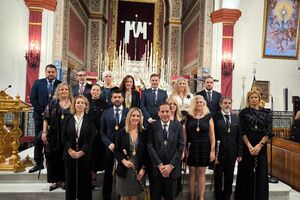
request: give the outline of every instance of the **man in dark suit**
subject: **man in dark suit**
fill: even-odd
[[[110,200],[111,198],[112,187],[113,177],[112,175],[114,163],[114,157],[113,153],[115,148],[115,133],[119,130],[125,126],[125,121],[128,110],[122,104],[124,100],[123,95],[122,97],[122,92],[118,90],[114,90],[112,93],[112,97],[111,99],[113,106],[103,111],[101,118],[101,129],[100,133],[101,135],[101,139],[105,146],[105,157],[104,168],[105,170],[103,188],[103,200]]]
[[[158,113],[160,119],[150,124],[148,135],[148,151],[152,163],[151,168],[149,171],[150,189],[151,200],[160,200],[162,196],[167,200],[174,200],[175,198],[177,187],[177,181],[181,174],[181,158],[183,151],[184,146],[184,142],[183,129],[181,124],[177,121],[171,121],[170,119],[171,109],[169,104],[165,103],[160,105]]]
[[[92,85],[86,82],[87,77],[86,72],[84,69],[80,69],[77,73],[76,76],[76,80],[79,82],[76,85],[72,86],[72,90],[73,94],[74,97],[80,95],[82,95],[87,96],[90,92],[90,88],[91,90]]]
[[[144,118],[145,122],[151,123],[156,120],[159,119],[157,112],[158,108],[161,104],[165,103],[167,99],[167,92],[158,88],[159,86],[159,82],[160,80],[158,75],[157,74],[153,74],[150,76],[150,80],[151,88],[144,90],[142,94],[141,101],[141,108]]]
[[[209,76],[207,76],[204,81],[204,90],[201,91],[196,93],[196,95],[202,95],[207,103],[207,105],[209,109],[212,116],[219,111],[220,111],[220,108],[219,103],[221,98],[221,94],[218,92],[213,90],[214,82],[214,81],[213,77]]]
[[[231,109],[232,99],[229,97],[221,97],[220,103],[221,111],[215,114],[214,118],[214,124],[216,141],[220,141],[219,149],[218,154],[218,164],[216,164],[214,180],[215,180],[215,196],[216,200],[230,200],[232,192],[232,187],[234,171],[235,163],[237,161],[241,161],[242,157],[242,151],[243,145],[240,127],[239,119],[237,115],[231,114]],[[224,176],[224,186],[222,182]]]
[[[44,168],[43,163],[43,142],[42,140],[38,138],[39,134],[42,130],[43,126],[43,114],[48,103],[50,102],[58,84],[62,82],[56,79],[57,75],[57,70],[55,66],[51,64],[50,64],[46,66],[45,70],[45,74],[46,78],[36,80],[33,85],[31,90],[30,97],[30,102],[34,108],[33,116],[35,125],[35,140],[34,157],[35,163],[34,167],[29,170],[29,174],[39,170]]]

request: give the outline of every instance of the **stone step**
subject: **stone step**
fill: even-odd
[[[49,189],[50,184],[46,183],[0,183],[0,199],[11,200],[51,200],[49,199],[63,200],[65,197],[65,191],[61,189],[58,189],[50,192]],[[290,194],[291,188],[285,184],[281,182],[277,184],[270,184],[270,194],[269,192],[270,198],[268,199],[277,200],[290,200]],[[100,188],[96,188],[93,192],[93,199],[102,200],[102,193]],[[209,191],[209,184],[206,184],[206,190],[205,195],[207,200],[211,200],[214,199],[213,191]],[[188,187],[186,184],[183,189],[182,199],[188,199]],[[144,195],[140,195],[140,199],[144,199],[141,197]]]

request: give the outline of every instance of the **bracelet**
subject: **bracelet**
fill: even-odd
[[[41,132],[44,133],[48,133],[45,131]]]

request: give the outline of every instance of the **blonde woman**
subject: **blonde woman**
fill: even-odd
[[[175,81],[174,87],[173,85],[173,90],[172,94],[174,99],[178,102],[181,110],[186,111],[187,111],[188,108],[192,100],[193,95],[191,93],[189,87],[188,82],[185,78],[181,77]]]
[[[112,104],[111,99],[113,91],[119,89],[113,83],[113,73],[110,71],[104,71],[102,77],[104,81],[104,85],[105,86],[101,87],[101,99],[107,103],[109,108],[110,106],[111,108]]]
[[[51,191],[56,189],[61,186],[65,190],[65,175],[64,164],[62,159],[63,151],[63,145],[61,141],[61,133],[65,119],[70,115],[70,107],[73,99],[72,95],[72,91],[70,85],[66,83],[60,83],[57,87],[55,92],[53,98],[47,106],[44,113],[43,130],[41,137],[44,143],[44,151],[47,163],[47,182],[52,183],[49,189]]]
[[[116,193],[120,195],[122,200],[137,200],[137,195],[144,191],[143,190],[141,183],[141,181],[144,176],[145,172],[145,165],[146,143],[145,139],[146,135],[143,131],[142,127],[143,119],[142,113],[139,108],[133,107],[128,112],[125,124],[125,128],[121,129],[116,135],[115,148],[114,154],[118,164],[116,172]]]
[[[202,95],[197,95],[193,97],[190,105],[187,117],[186,125],[187,149],[187,164],[189,167],[189,188],[190,200],[194,200],[195,196],[195,188],[197,184],[199,195],[199,199],[204,200],[205,180],[205,175],[206,169],[210,162],[214,161],[215,157],[215,141],[214,126],[212,117],[209,112],[209,110],[204,99]]]
[[[63,157],[65,162],[66,176],[66,200],[91,200],[92,198],[91,166],[92,152],[92,147],[96,133],[96,129],[93,122],[88,118],[89,103],[87,99],[82,95],[78,95],[72,103],[71,110],[72,115],[66,119],[63,130],[62,134],[63,138],[62,140],[65,146],[64,154]]]
[[[235,199],[241,199],[245,200],[256,199],[265,200],[269,199],[268,165],[267,158],[267,141],[272,135],[272,120],[270,112],[267,110],[258,106],[261,100],[261,96],[259,90],[253,89],[248,92],[246,102],[247,100],[247,107],[242,110],[239,115],[240,118],[241,132],[244,145],[243,146],[243,150],[242,161],[240,161],[238,165],[237,182],[236,181]]]

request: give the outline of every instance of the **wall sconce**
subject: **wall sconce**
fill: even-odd
[[[31,40],[29,49],[28,50],[25,50],[25,56],[24,56],[27,62],[31,68],[31,69],[35,69],[39,65],[40,61],[40,50],[39,41],[37,40]]]
[[[225,51],[223,54],[222,59],[223,67],[225,68],[229,68],[231,65],[231,69],[234,70],[235,64],[234,60],[232,56],[232,53],[228,51]]]

